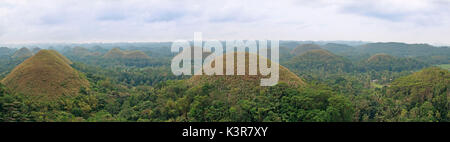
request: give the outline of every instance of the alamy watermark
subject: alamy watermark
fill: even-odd
[[[193,47],[192,48],[189,41],[182,40],[173,42],[171,48],[171,52],[176,53],[181,52],[172,59],[171,68],[173,74],[178,75],[246,75],[246,67],[248,67],[248,75],[258,75],[258,68],[259,70],[259,75],[267,77],[265,78],[261,78],[260,86],[272,86],[277,84],[279,79],[279,40],[270,40],[270,47],[268,47],[268,40],[226,40],[224,49],[222,42],[215,40],[205,41],[203,42],[201,33],[197,32],[194,35]],[[208,53],[209,55],[203,60],[203,53]],[[248,55],[248,65],[246,65],[246,55]],[[235,55],[236,59],[236,74],[235,71]],[[225,58],[225,72],[224,69],[224,56]],[[268,54],[270,50],[270,60]],[[270,68],[269,65],[269,59],[270,61]]]

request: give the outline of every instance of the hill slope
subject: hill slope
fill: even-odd
[[[37,47],[33,47],[31,50],[33,54],[35,54],[39,52],[41,50],[43,50],[41,48]]]
[[[381,53],[388,53],[391,55],[399,57],[408,57],[429,56],[448,56],[450,51],[450,48],[446,47],[436,47],[426,44],[410,44],[391,42],[383,43],[379,42],[381,43],[370,43],[363,45],[362,45],[358,47],[362,47],[360,52],[365,53],[372,54],[370,55]]]
[[[4,47],[0,47],[0,56],[10,56],[12,50],[10,48]]]
[[[424,67],[429,66],[427,64],[411,58],[398,58],[390,55],[384,54],[377,54],[372,56],[362,63],[364,67],[365,68],[369,70],[374,70],[379,71],[383,70],[396,71],[411,70],[420,69]]]
[[[392,106],[388,106],[387,114],[392,114],[385,117],[389,121],[449,121],[450,112],[448,106],[448,97],[450,94],[450,72],[447,70],[441,69],[437,67],[431,67],[401,78],[395,80],[387,90],[387,103]],[[392,111],[396,109],[399,111]]]
[[[246,75],[207,75],[193,76],[187,81],[191,84],[205,84],[203,83],[216,84],[222,87],[219,88],[240,88],[244,90],[247,89],[251,89],[260,86],[260,82],[261,78],[268,78],[271,76],[262,76],[261,74],[255,75],[248,75],[249,56],[258,56],[258,55],[246,53],[246,62],[245,66],[246,70]],[[295,86],[296,87],[306,85],[304,81],[297,76],[286,68],[280,65],[279,66],[279,82],[284,82],[291,86]],[[224,64],[225,66],[226,62],[222,55],[215,59],[224,59]],[[234,69],[236,73],[236,71],[238,66],[236,60],[235,60],[235,64]],[[243,53],[235,53],[235,59],[237,54],[245,54]],[[224,73],[225,73],[226,68],[224,65]],[[268,64],[272,64],[269,60]],[[213,66],[216,65],[212,62]],[[259,59],[263,59],[261,56]],[[242,87],[245,86],[245,88]]]
[[[390,94],[394,95],[395,98],[407,97],[410,99],[405,100],[405,102],[418,101],[422,102],[427,100],[431,100],[433,95],[442,94],[450,94],[450,71],[446,70],[436,67],[432,67],[430,68],[424,69],[411,75],[404,77],[398,79],[394,81],[389,89]]]
[[[387,54],[379,53],[381,54],[378,54],[374,55],[367,59],[369,60],[366,61],[374,63],[379,62],[390,61],[395,59],[396,58],[392,56]]]
[[[318,71],[331,72],[342,72],[351,71],[352,67],[352,63],[346,59],[329,52],[329,51],[323,49],[320,49],[316,50],[311,50],[304,53],[300,55],[293,57],[287,64],[288,67],[292,70],[299,73],[313,73]]]
[[[348,45],[343,44],[330,43],[326,44],[320,47],[327,50],[335,54],[350,54],[355,53],[356,48]]]
[[[117,48],[114,48],[109,51],[109,52],[104,55],[104,58],[113,59],[149,59],[150,57],[146,55],[146,54],[141,51],[123,51]]]
[[[300,55],[308,51],[317,49],[321,49],[319,45],[313,44],[304,44],[300,45],[295,48],[291,51],[291,54],[295,56]]]
[[[323,88],[318,88],[313,85],[307,84],[301,79],[286,68],[280,66],[280,76],[278,84],[270,87],[260,86],[260,81],[261,77],[268,78],[261,75],[256,76],[246,75],[232,75],[228,76],[224,75],[208,76],[209,75],[195,76],[186,81],[174,82],[170,82],[164,86],[160,86],[162,94],[157,96],[158,105],[156,105],[154,110],[162,113],[171,112],[168,121],[219,122],[225,121],[240,122],[284,121],[290,122],[315,121],[349,121],[351,117],[352,111],[349,101],[343,97]],[[244,65],[248,67],[248,59]],[[258,56],[253,54],[246,56]],[[332,117],[338,116],[337,120]],[[270,63],[272,66],[278,64]],[[176,108],[169,110],[166,108]],[[236,53],[240,55],[245,53]],[[241,65],[235,65],[234,68]]]
[[[13,54],[12,58],[27,58],[32,56],[34,54],[27,48],[24,47],[20,49]]]
[[[78,56],[76,57],[81,57],[90,56],[91,54],[89,50],[83,47],[74,47],[72,50],[72,51],[71,55]]]
[[[71,62],[66,58],[57,52],[53,50],[41,50],[35,55],[29,58],[12,70],[10,74],[5,77],[1,82],[11,89],[18,93],[21,93],[29,95],[46,95],[42,97],[46,97],[51,98],[57,97],[61,95],[73,95],[79,92],[80,87],[88,87],[89,84],[87,80],[77,71],[70,66]]]

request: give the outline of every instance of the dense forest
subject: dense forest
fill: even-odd
[[[426,44],[384,43],[361,43],[355,44],[297,41],[280,41],[280,80],[277,85],[269,87],[258,86],[257,79],[247,76],[232,77],[218,76],[212,77],[173,75],[170,67],[171,60],[177,54],[170,52],[170,43],[127,43],[30,45],[18,48],[0,47],[0,121],[12,122],[19,121],[86,121],[91,122],[110,121],[167,122],[279,122],[396,122],[401,121],[450,122],[450,47],[437,47]]]

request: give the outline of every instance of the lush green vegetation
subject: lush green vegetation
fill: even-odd
[[[437,66],[440,67],[444,69],[450,70],[450,64],[442,64]]]
[[[425,45],[394,43],[377,43],[354,46],[339,44],[311,44],[298,46],[299,42],[281,42],[280,54],[282,67],[280,83],[272,87],[262,87],[249,81],[255,81],[250,79],[228,78],[221,77],[205,78],[186,76],[174,76],[170,69],[170,61],[174,55],[167,49],[168,43],[142,44],[121,44],[85,45],[41,47],[55,49],[73,62],[70,67],[62,70],[76,70],[90,83],[84,87],[77,88],[77,92],[71,95],[63,95],[50,100],[40,99],[40,95],[32,95],[19,91],[0,82],[0,121],[87,121],[91,122],[102,121],[190,121],[197,122],[238,121],[315,122],[332,122],[337,121],[364,122],[404,121],[450,122],[450,90],[449,55],[448,48]],[[0,80],[10,75],[12,70],[21,64],[26,58],[13,58],[20,50],[16,49],[0,48],[3,52],[0,56]],[[297,80],[297,85],[288,82],[293,79]],[[57,60],[64,60],[59,56]],[[440,67],[430,67],[435,65]]]

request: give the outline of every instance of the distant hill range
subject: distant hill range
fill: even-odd
[[[295,56],[300,55],[308,51],[316,49],[324,49],[338,55],[343,56],[353,61],[357,61],[368,58],[374,55],[381,54],[385,54],[390,55],[395,57],[410,58],[414,58],[421,61],[432,64],[450,64],[450,47],[438,47],[426,44],[410,44],[394,42],[378,42],[376,43],[369,43],[351,46],[349,45],[337,43],[315,44],[316,43],[302,44],[297,44],[294,49],[291,47],[295,45],[294,43],[288,44],[289,48],[284,46],[280,47],[280,55],[283,55],[284,57],[291,58]],[[287,51],[290,54],[286,54]],[[281,60],[285,61],[284,59]]]
[[[388,42],[384,43],[378,42],[380,43],[370,43],[359,46],[357,46],[358,52],[371,54],[386,53],[390,55],[401,57],[408,57],[429,56],[436,56],[440,55],[445,56],[450,56],[450,48],[446,47],[437,47],[426,44],[411,44],[392,42]]]

